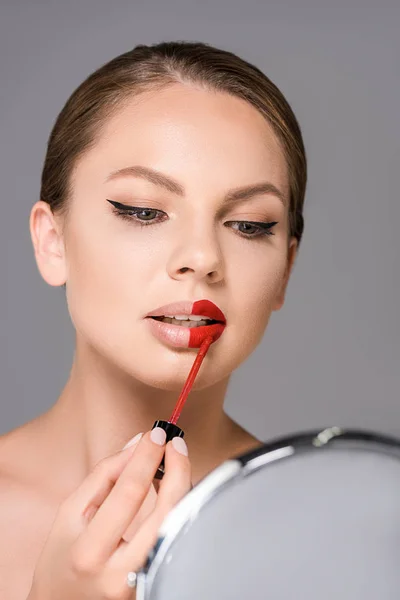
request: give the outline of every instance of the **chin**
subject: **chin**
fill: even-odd
[[[192,365],[193,359],[187,369],[181,369],[179,373],[173,370],[162,369],[157,372],[153,365],[150,370],[146,369],[141,370],[137,369],[132,372],[126,374],[142,384],[156,389],[173,392],[179,395],[186,381]],[[211,370],[215,372],[206,371],[208,372],[198,372],[194,383],[191,389],[194,391],[204,389],[213,385],[225,377],[221,377],[221,370]]]
[[[132,386],[137,388],[138,385],[174,393],[178,396],[182,390],[197,354],[197,351],[191,350],[183,360],[183,356],[176,355],[173,361],[155,359],[154,361],[146,361],[143,356],[137,356],[137,352],[133,351],[129,363],[125,360],[121,360],[121,356],[108,358],[116,377],[120,376],[129,386],[131,381]],[[220,364],[206,363],[207,357],[206,357],[196,377],[192,390],[197,391],[207,388],[230,376],[232,370],[222,369]]]

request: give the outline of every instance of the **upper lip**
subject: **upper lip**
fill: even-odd
[[[178,301],[165,305],[153,310],[146,315],[146,317],[172,315],[199,315],[208,317],[219,322],[226,323],[226,319],[224,314],[218,306],[209,300],[203,298],[201,309],[192,309],[194,303],[200,301]]]

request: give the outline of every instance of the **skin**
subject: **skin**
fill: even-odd
[[[156,419],[168,419],[195,358],[198,349],[168,347],[153,336],[143,316],[159,306],[177,300],[210,299],[222,309],[228,322],[222,337],[209,349],[178,423],[185,433],[194,485],[223,460],[258,446],[261,442],[233,421],[222,408],[232,372],[251,355],[262,339],[272,313],[282,307],[298,244],[293,237],[288,245],[288,177],[286,161],[272,129],[259,112],[244,100],[178,83],[162,91],[132,99],[106,123],[95,146],[79,159],[72,179],[73,191],[67,222],[52,213],[46,202],[36,202],[30,214],[30,230],[38,269],[44,281],[52,287],[67,283],[66,300],[76,334],[76,347],[69,378],[56,403],[46,413],[0,438],[0,473],[33,497],[43,532],[48,526],[56,506],[77,488],[100,460],[119,451],[136,433],[149,431]],[[144,165],[176,179],[186,190],[183,198],[140,177],[126,177],[104,183],[109,172],[131,165]],[[116,216],[106,198],[123,203],[166,212],[167,220],[144,227]],[[265,193],[224,208],[224,196],[230,189],[267,181],[272,183],[287,197],[286,207],[275,195]],[[272,235],[246,239],[230,221],[277,221]],[[148,508],[155,500],[148,497]]]

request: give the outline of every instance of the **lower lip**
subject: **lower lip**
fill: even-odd
[[[206,337],[212,336],[214,343],[222,334],[226,325],[222,323],[217,323],[207,326],[189,327],[165,323],[149,317],[145,319],[148,322],[152,333],[160,340],[167,343],[172,346],[177,347],[194,347],[199,348]]]

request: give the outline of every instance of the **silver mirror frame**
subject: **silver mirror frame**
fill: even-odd
[[[329,447],[336,446],[349,449],[355,448],[359,449],[363,447],[389,453],[400,459],[400,439],[371,431],[356,429],[343,429],[336,426],[282,437],[265,443],[261,446],[242,455],[237,456],[224,462],[201,480],[192,490],[181,499],[169,513],[161,525],[156,543],[148,556],[145,566],[137,573],[137,585],[136,596],[137,600],[150,600],[151,589],[159,568],[164,560],[168,561],[168,553],[179,533],[187,531],[197,518],[202,509],[228,486],[236,480],[249,476],[265,466],[287,458],[296,454],[322,451]]]

